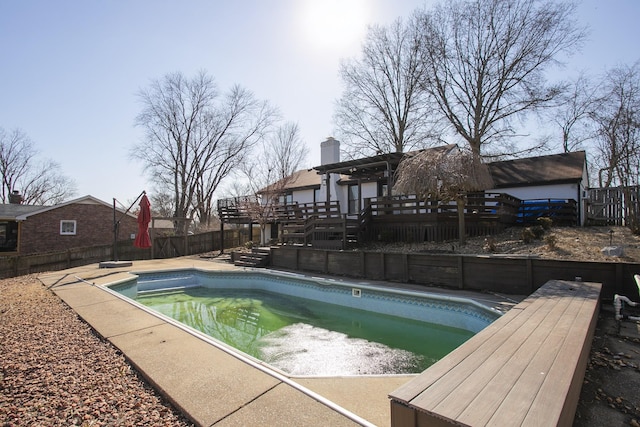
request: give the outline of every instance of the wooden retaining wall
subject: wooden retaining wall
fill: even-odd
[[[272,249],[271,265],[278,268],[393,282],[405,282],[450,288],[493,292],[518,295],[529,295],[550,280],[574,280],[579,277],[581,281],[603,283],[601,296],[602,300],[612,300],[615,293],[638,299],[638,291],[632,275],[640,273],[640,263],[586,262],[543,259],[531,257],[476,255],[398,253],[318,250],[300,247],[285,246]]]

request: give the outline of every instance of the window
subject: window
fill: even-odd
[[[359,188],[357,184],[353,184],[348,186],[348,214],[359,214]]]
[[[291,192],[284,195],[281,195],[279,198],[279,202],[282,204],[286,205],[293,204],[293,192],[292,194]]]
[[[60,223],[60,234],[63,235],[76,235],[76,220],[61,220]]]
[[[378,184],[378,189],[377,196],[380,197],[386,197],[389,195],[388,192],[388,184],[385,182],[379,181]]]
[[[314,202],[316,202],[317,203],[322,201],[321,198],[321,189],[319,188],[315,189],[314,190]]]

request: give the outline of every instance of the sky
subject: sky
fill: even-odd
[[[70,0],[0,0],[0,126],[6,130],[20,129],[32,139],[41,159],[52,160],[59,164],[61,172],[77,184],[76,197],[90,195],[110,203],[115,198],[119,204],[128,207],[143,190],[152,191],[144,173],[144,165],[130,158],[131,147],[141,141],[142,131],[134,123],[142,108],[137,92],[169,73],[180,72],[189,78],[204,70],[214,78],[220,90],[225,91],[237,84],[253,92],[256,97],[278,107],[284,119],[298,124],[303,140],[309,148],[307,168],[320,164],[320,142],[335,134],[333,116],[335,103],[343,89],[338,73],[340,60],[357,57],[369,24],[387,25],[399,17],[407,18],[416,8],[433,5],[436,0],[132,0],[128,1]],[[564,68],[554,72],[561,78],[569,77],[584,69],[595,76],[612,67],[639,61],[640,0],[584,0],[578,3],[577,18],[580,24],[589,26],[590,34],[581,51],[566,60]]]

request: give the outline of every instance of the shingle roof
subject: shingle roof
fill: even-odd
[[[298,190],[315,188],[319,188],[321,184],[321,176],[313,169],[303,169],[295,172],[291,175],[268,186],[261,190],[260,193],[264,193],[275,190],[279,191],[296,189]]]
[[[586,160],[586,154],[583,150],[577,152],[565,153],[504,161],[493,162],[488,164],[496,188],[516,187],[530,185],[578,182],[582,180],[583,170]],[[280,190],[299,190],[313,188],[318,188],[321,184],[321,172],[337,172],[348,173],[357,169],[371,173],[376,171],[378,167],[387,168],[384,164],[387,161],[398,163],[402,157],[403,153],[392,153],[360,159],[347,161],[298,171],[287,178],[287,182],[280,188],[281,181],[263,189],[262,193],[272,188],[276,188]],[[438,146],[429,150],[449,150],[455,145]],[[348,175],[342,178],[347,179]]]
[[[43,205],[4,204],[0,204],[0,220],[23,221],[27,219],[30,215],[35,215],[68,205],[80,203],[97,204],[103,205],[112,208],[112,205],[108,203],[89,195],[61,203],[60,204],[47,206]],[[125,210],[117,207],[117,211],[123,214]],[[127,215],[135,217],[134,213],[128,212]]]
[[[45,206],[37,205],[8,204],[0,204],[0,220],[6,220],[15,221],[18,216],[27,215],[37,211],[42,210]]]
[[[586,159],[586,153],[583,151],[574,152],[504,161],[494,162],[488,164],[491,173],[494,181],[495,188],[515,187],[520,186],[540,184],[550,184],[576,182],[582,180]]]

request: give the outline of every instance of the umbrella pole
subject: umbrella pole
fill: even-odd
[[[117,221],[116,218],[116,198],[113,198],[113,227],[114,237],[113,256],[115,262],[119,261],[117,251],[118,234],[119,226],[121,220],[131,209],[146,192],[144,189],[131,205],[127,209]]]

